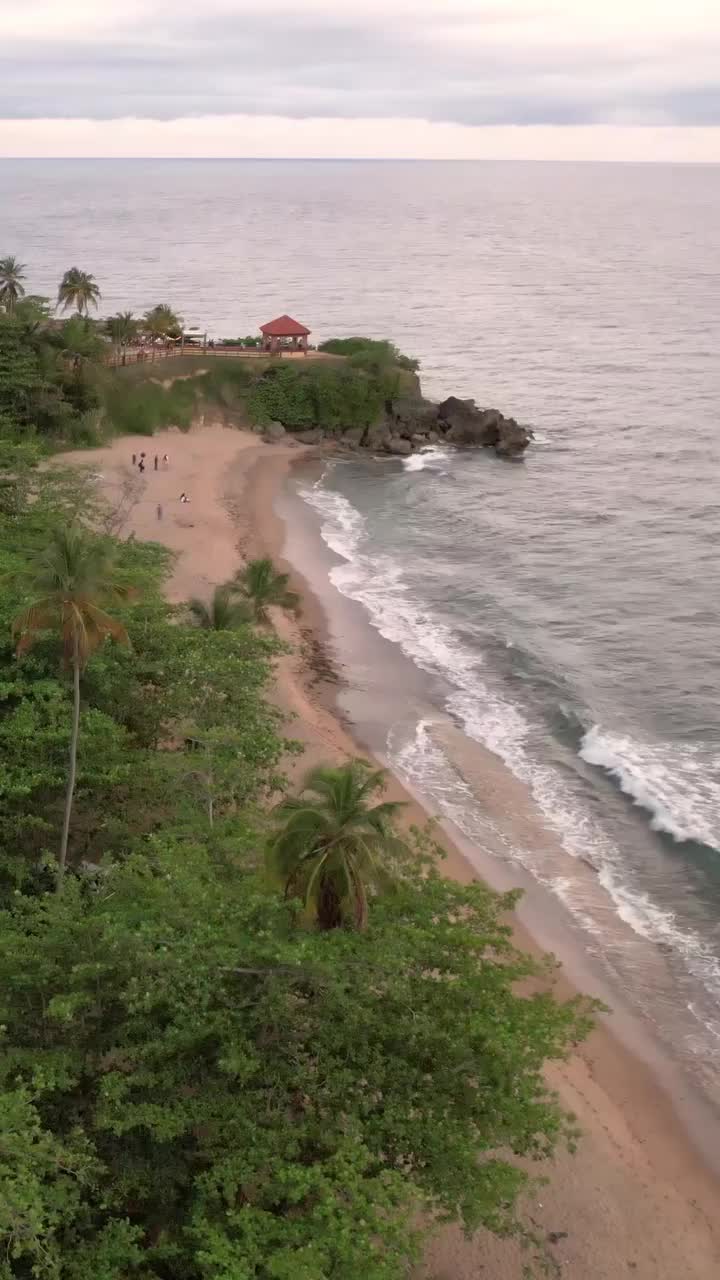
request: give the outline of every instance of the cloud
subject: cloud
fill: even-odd
[[[101,5],[94,0],[27,0],[0,17],[0,119],[142,117],[162,121],[191,117],[243,115],[358,119],[407,118],[474,126],[720,124],[720,21],[702,0],[687,0],[684,6],[662,0],[544,0],[507,0],[493,5],[474,0],[365,0],[362,6],[340,7],[340,0],[277,0],[263,8],[254,0],[108,0]]]

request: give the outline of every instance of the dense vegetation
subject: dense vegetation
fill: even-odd
[[[55,466],[37,469],[32,442],[43,432],[41,378],[54,406],[65,403],[58,370],[27,322],[6,310],[0,536],[0,1237],[1,1280],[402,1280],[433,1218],[519,1233],[515,1202],[527,1181],[513,1155],[542,1159],[572,1135],[571,1123],[543,1083],[542,1063],[565,1052],[587,1030],[587,1008],[517,985],[537,968],[514,949],[504,916],[515,900],[441,878],[428,837],[397,834],[395,810],[382,802],[383,778],[361,764],[312,772],[299,799],[289,795],[283,767],[295,751],[266,695],[280,646],[269,624],[272,608],[294,606],[282,576],[263,564],[193,608],[168,606],[161,591],[169,559],[159,547],[112,538],[113,514],[98,506],[83,475]],[[77,742],[77,775],[68,806],[71,742]]]
[[[157,364],[151,359],[124,367],[129,349],[142,338],[152,358],[158,345],[177,342],[183,323],[168,304],[158,304],[140,319],[121,311],[102,323],[88,317],[101,296],[94,277],[74,267],[64,274],[58,293],[58,308],[76,311],[66,320],[53,319],[46,300],[24,296],[22,264],[10,257],[0,260],[0,396],[0,437],[33,437],[39,449],[52,449],[64,444],[95,444],[110,435],[128,433],[151,434],[172,424],[186,430],[198,412],[213,407],[229,418],[260,427],[278,420],[291,432],[318,428],[333,434],[373,425],[394,397],[414,388],[413,375],[418,363],[401,354],[392,343],[364,338],[336,339],[323,344],[323,352],[339,357],[334,361],[241,360],[231,357],[194,355]],[[115,367],[108,367],[107,359],[114,352]]]
[[[357,368],[373,368],[393,366],[409,372],[417,372],[419,365],[418,361],[404,354],[392,343],[386,340],[379,340],[361,336],[341,339],[337,338],[328,340],[320,345],[319,351],[345,357]]]

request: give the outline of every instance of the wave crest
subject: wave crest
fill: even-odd
[[[718,817],[720,813],[720,784],[717,780],[720,760],[707,761],[699,748],[665,743],[642,743],[626,735],[613,734],[596,725],[585,734],[578,754],[588,763],[603,769],[615,779],[623,793],[651,815],[651,829],[670,835],[677,842],[693,841],[714,848],[720,848]]]

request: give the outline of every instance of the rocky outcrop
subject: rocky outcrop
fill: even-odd
[[[400,398],[388,402],[379,418],[367,428],[350,428],[343,432],[326,432],[318,428],[293,432],[293,438],[303,444],[316,445],[324,441],[349,449],[361,449],[403,457],[432,445],[445,443],[461,448],[491,448],[498,456],[510,459],[520,459],[532,440],[532,431],[495,409],[482,409],[472,400],[451,396],[438,405],[420,396]],[[283,429],[280,423],[270,423],[266,429],[265,439],[282,439]]]
[[[314,445],[318,444],[324,439],[325,433],[320,427],[295,433],[295,439],[303,444],[310,445]]]
[[[369,429],[362,442],[364,446],[378,451],[403,455],[433,444],[444,442],[460,447],[492,447],[499,456],[510,458],[521,456],[532,439],[531,431],[495,409],[479,409],[474,401],[450,397],[438,405],[419,397],[415,399],[401,399],[392,401],[388,406],[383,420]]]
[[[398,436],[391,436],[385,447],[388,452],[394,455],[403,456],[410,455],[413,451],[413,445],[410,439],[405,438]]]

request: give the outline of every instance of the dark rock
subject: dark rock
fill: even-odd
[[[436,426],[437,416],[437,409],[435,405],[421,398],[401,398],[392,400],[388,417],[393,433],[402,437],[410,438],[414,435],[425,435]]]
[[[496,409],[479,409],[473,400],[461,400],[456,397],[450,397],[438,406],[438,420],[441,427],[445,424],[445,439],[450,443],[461,446],[494,447],[501,456],[516,456],[524,452],[531,439],[531,434],[513,419],[507,419]]]
[[[308,430],[296,433],[295,438],[302,444],[312,445],[320,443],[324,437],[323,429],[318,428]]]
[[[503,457],[515,457],[521,455],[528,446],[532,438],[531,431],[517,423],[514,419],[504,419],[499,429],[499,438],[495,446],[496,453]]]
[[[385,446],[388,452],[395,455],[404,456],[411,454],[413,451],[411,442],[404,438],[397,436],[392,436]]]
[[[342,441],[349,445],[356,446],[360,446],[366,433],[366,429],[362,426],[357,428],[352,428],[343,432],[342,437]]]
[[[371,449],[378,450],[386,448],[390,440],[392,433],[387,423],[384,419],[379,422],[372,424],[368,429],[363,442],[364,446]]]
[[[286,435],[284,426],[280,422],[274,421],[267,424],[264,430],[263,437],[266,442],[276,442],[282,439]]]

